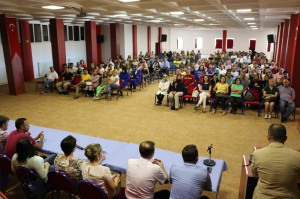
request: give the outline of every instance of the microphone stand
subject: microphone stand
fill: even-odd
[[[212,143],[210,146],[209,145],[207,150],[209,153],[209,159],[204,160],[203,164],[207,166],[215,166],[216,162],[215,161],[211,159],[211,150],[213,147]]]

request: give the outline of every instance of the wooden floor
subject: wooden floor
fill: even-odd
[[[257,117],[257,110],[246,109],[246,115],[237,114],[221,116],[220,108],[214,116],[209,112],[204,114],[200,111],[194,111],[192,102],[185,104],[184,108],[177,111],[172,111],[169,107],[163,106],[158,107],[153,105],[154,101],[154,94],[158,89],[157,79],[154,84],[132,94],[119,99],[118,102],[114,97],[111,102],[104,99],[97,101],[84,97],[75,100],[73,99],[74,93],[71,92],[68,96],[58,95],[56,91],[42,95],[38,92],[35,91],[35,82],[26,83],[27,94],[16,96],[8,95],[8,86],[0,86],[0,100],[1,114],[8,116],[10,119],[15,120],[20,117],[26,117],[31,124],[45,127],[58,129],[120,141],[130,142],[138,144],[145,140],[152,140],[156,143],[156,147],[180,153],[183,147],[188,144],[193,144],[197,145],[200,156],[207,156],[207,146],[213,143],[212,157],[225,160],[228,166],[228,171],[224,172],[223,175],[218,198],[223,199],[234,199],[238,197],[238,193],[240,178],[242,155],[252,153],[253,146],[265,146],[268,144],[266,136],[269,125],[273,123],[280,123],[279,119],[272,119],[266,120],[262,117]],[[286,125],[288,138],[286,144],[288,146],[295,149],[300,149],[299,143],[300,137],[297,128],[298,113],[295,121],[290,119]],[[22,198],[20,190],[16,184],[17,180],[12,177],[8,187],[7,198]],[[157,186],[157,189],[166,188],[170,189],[169,185]],[[126,175],[122,175],[122,187],[124,183]],[[215,198],[213,193],[204,193]],[[166,101],[162,102],[165,106]]]

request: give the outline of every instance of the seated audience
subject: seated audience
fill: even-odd
[[[179,107],[179,97],[183,96],[183,95],[185,91],[185,86],[182,80],[182,76],[180,73],[176,75],[176,82],[173,82],[173,83],[170,90],[169,97],[169,101],[172,103],[170,104],[175,103],[175,110],[177,111]],[[175,102],[172,101],[174,100]],[[172,109],[172,104],[171,107]]]
[[[226,80],[226,84],[227,83],[229,87],[231,86],[234,80],[234,79],[231,74],[231,70],[228,70],[226,73],[226,78],[225,76]]]
[[[129,74],[126,70],[127,69],[123,67],[122,70],[122,71],[119,76],[119,77],[122,81],[122,86],[123,88],[128,85],[130,79],[130,75]]]
[[[135,93],[136,86],[139,85],[140,85],[141,81],[141,69],[137,66],[134,67],[136,68],[132,71],[131,76],[130,88],[132,91],[132,86],[134,90],[133,90]]]
[[[263,95],[263,100],[265,107],[265,119],[270,119],[272,118],[272,114],[275,104],[278,103],[278,95],[279,93],[278,89],[275,85],[275,83],[274,79],[269,79],[269,86],[267,86],[264,88]]]
[[[109,199],[114,199],[118,198],[118,197],[120,190],[121,185],[120,182],[121,181],[120,174],[113,174],[109,168],[105,166],[100,165],[101,162],[105,159],[105,155],[102,152],[102,148],[100,144],[89,144],[85,149],[85,156],[88,158],[89,162],[84,162],[81,164],[82,176],[84,180],[92,181],[100,187],[107,194],[108,198]]]
[[[261,149],[254,151],[252,160],[251,169],[254,177],[258,177],[258,182],[254,190],[253,199],[270,199],[281,198],[279,199],[287,198],[296,199],[300,198],[300,195],[298,185],[300,177],[300,153],[288,147],[284,146],[285,141],[287,140],[286,129],[283,125],[279,124],[273,124],[269,126],[267,137],[269,145]]]
[[[48,161],[44,162],[43,158],[37,155],[37,150],[33,147],[31,139],[30,140],[28,137],[24,137],[20,139],[16,142],[15,149],[15,153],[12,158],[12,163],[11,167],[13,172],[16,173],[17,166],[21,166],[35,171],[40,177],[42,179],[43,179],[46,183],[48,179],[47,176],[49,170],[50,164]]]
[[[141,73],[143,74],[143,81],[146,83],[150,75],[149,69],[148,68],[145,62],[143,65],[142,63],[142,69]]]
[[[102,94],[102,91],[105,91],[102,89],[105,89],[107,85],[108,82],[109,84],[110,80],[110,79],[107,72],[105,71],[103,74],[102,80],[100,85],[97,87],[95,95],[93,99],[95,100],[99,100],[99,96],[101,92]]]
[[[254,75],[252,80],[250,80],[249,88],[252,89],[257,89],[259,92],[260,93],[262,89],[262,83],[258,74],[256,74]]]
[[[9,135],[7,131],[8,127],[9,118],[5,117],[7,116],[0,115],[0,154],[4,154],[5,152],[5,148],[8,135]]]
[[[190,72],[190,70],[186,70],[186,75],[183,76],[183,81],[186,88],[189,86],[194,84],[195,82],[195,78],[194,77]]]
[[[59,92],[59,94],[67,94],[67,91],[68,87],[74,79],[74,77],[73,73],[69,72],[68,69],[69,68],[64,68],[64,71],[62,75],[63,77],[63,81],[58,82],[56,83],[56,87]]]
[[[8,157],[12,158],[16,151],[16,147],[18,140],[24,137],[26,137],[30,139],[31,143],[34,147],[35,148],[39,150],[42,148],[44,136],[43,131],[39,133],[37,137],[33,138],[30,136],[29,129],[29,124],[26,118],[20,118],[15,121],[15,126],[17,130],[11,132],[7,138],[5,153]],[[39,138],[39,142],[37,144],[36,140],[38,140]]]
[[[237,108],[242,106],[242,100],[243,86],[240,84],[241,80],[238,76],[234,81],[234,85],[233,83],[231,87],[231,92],[230,96],[229,101],[231,104],[232,108],[230,112],[230,113],[235,114],[236,114]]]
[[[207,97],[208,99],[211,95],[211,85],[209,79],[210,78],[206,75],[205,74],[203,81],[203,83],[202,84],[198,84],[198,88],[200,92],[199,97],[199,101],[195,107],[195,109],[196,111],[198,107],[203,103],[203,110],[202,110],[205,114],[206,110],[206,105]]]
[[[203,190],[211,191],[212,187],[211,180],[210,176],[205,166],[197,165],[198,159],[198,151],[196,145],[188,145],[183,148],[182,152],[182,156],[184,163],[173,164],[170,171],[170,182],[172,185],[170,196],[170,199],[188,199],[186,198],[195,199],[199,198],[204,199],[201,196]]]
[[[153,65],[153,71],[150,76],[150,82],[152,85],[155,77],[156,76],[158,76],[159,78],[160,74],[160,69],[161,71],[159,64],[159,62],[155,62]]]
[[[170,65],[167,59],[167,57],[164,57],[163,60],[160,65],[162,74],[169,74],[169,71]]]
[[[284,77],[283,73],[283,69],[281,67],[278,72],[278,74],[277,72],[274,76],[275,83],[279,82],[282,77]]]
[[[295,93],[294,89],[289,86],[290,83],[288,79],[284,79],[283,82],[283,86],[279,86],[278,88],[280,97],[280,101],[279,106],[280,104],[281,118],[281,122],[285,122],[293,112],[295,109],[296,108],[294,100],[295,100]]]
[[[150,160],[153,158],[155,149],[154,147],[155,143],[151,141],[146,141],[141,143],[139,147],[139,151],[141,156],[139,159],[128,159],[127,169],[126,186],[125,194],[127,199],[152,199],[155,197],[154,190],[156,184],[158,181],[161,185],[168,181],[168,175],[165,170],[163,164],[163,160],[156,159]]]
[[[91,77],[90,81],[88,81],[86,82],[87,86],[86,85],[85,91],[86,89],[88,93],[92,98],[94,95],[94,90],[98,87],[99,83],[100,76],[98,74],[96,69],[95,69],[92,74]]]
[[[157,97],[158,100],[156,105],[158,106],[161,105],[163,100],[164,96],[168,94],[167,92],[169,88],[170,84],[170,83],[167,79],[168,75],[167,77],[167,74],[164,74],[162,79],[159,84],[159,89],[156,93]]]
[[[206,74],[207,75],[212,78],[213,75],[216,71],[214,67],[213,68],[213,64],[209,64],[209,69],[207,69]]]
[[[75,86],[76,92],[75,97],[74,95],[74,99],[78,99],[79,97],[79,89],[82,88],[86,88],[87,85],[86,82],[91,80],[91,76],[88,74],[88,70],[86,69],[83,70],[83,75],[81,77],[81,82],[79,83]]]
[[[72,74],[76,75],[78,68],[73,66],[75,65],[72,63],[70,63],[69,70],[69,72],[74,73]]]
[[[240,84],[244,87],[243,88],[244,91],[247,90],[250,82],[248,78],[246,77],[245,72],[241,71],[240,73],[240,77],[239,75],[241,82]]]
[[[210,82],[212,90],[219,81],[218,76],[218,75],[219,74],[215,73],[214,72],[212,80]]]
[[[80,64],[83,69],[86,69],[87,67],[85,63],[84,64],[84,60],[80,60]]]
[[[56,80],[54,79],[58,79],[58,75],[56,71],[55,71],[53,66],[52,67],[51,65],[50,70],[45,76],[44,79],[43,89],[41,93],[42,94],[46,93],[47,88]]]
[[[112,73],[112,76],[110,77],[108,83],[107,81],[107,86],[105,88],[108,95],[108,100],[111,100],[111,96],[113,88],[114,89],[118,89],[120,87],[119,80],[119,75],[118,77],[117,73],[115,69]]]
[[[217,105],[221,102],[222,109],[223,111],[223,115],[227,114],[226,113],[226,102],[228,98],[228,93],[229,91],[228,84],[227,84],[224,76],[221,76],[220,82],[218,82],[214,88],[215,93],[216,92],[215,96],[215,100],[213,104],[213,109],[212,113],[215,114],[216,112]]]
[[[85,160],[74,157],[73,154],[76,148],[76,139],[72,136],[70,135],[68,136],[62,140],[60,145],[62,150],[65,153],[57,155],[54,161],[55,170],[58,171],[65,173],[73,180],[76,181],[82,180],[81,164],[86,161]]]

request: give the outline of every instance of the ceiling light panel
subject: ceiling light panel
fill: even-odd
[[[124,3],[129,2],[139,2],[141,0],[118,0],[121,2],[126,2]]]
[[[240,13],[251,12],[253,10],[249,9],[237,9],[237,12]]]
[[[181,15],[186,13],[179,11],[175,11],[177,12],[170,12],[171,15]]]
[[[50,6],[42,6],[42,8],[47,9],[55,10],[64,9],[65,7],[53,5],[48,5]]]

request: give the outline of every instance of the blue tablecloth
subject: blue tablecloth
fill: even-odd
[[[117,171],[121,173],[126,173],[128,159],[136,159],[140,157],[138,144],[122,142],[115,141],[81,134],[48,128],[30,125],[30,131],[33,138],[37,136],[42,130],[45,136],[44,138],[43,149],[42,151],[46,153],[63,153],[60,146],[61,140],[67,136],[71,135],[77,139],[77,144],[83,147],[83,148],[92,143],[100,143],[103,149],[103,153],[105,154],[106,158],[101,164],[107,166],[112,170]],[[170,174],[170,170],[173,163],[183,163],[183,160],[181,154],[170,151],[165,150],[156,148],[155,151],[154,157],[163,161],[166,172]],[[212,191],[218,193],[219,188],[221,181],[222,176],[222,172],[227,170],[227,166],[224,160],[214,159],[216,163],[216,165],[212,167],[212,171],[210,174],[212,182]],[[85,155],[83,150],[76,148],[74,156],[79,158],[86,159]],[[15,121],[9,121],[9,127],[7,131],[8,132],[15,130]],[[203,157],[199,157],[199,160],[197,164],[206,167],[203,163],[203,161],[208,158]]]

